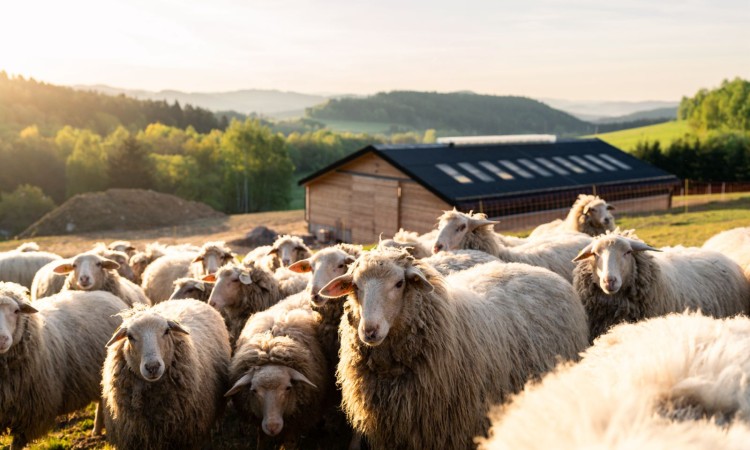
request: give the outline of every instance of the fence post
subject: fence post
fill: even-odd
[[[722,182],[721,193],[721,198],[722,202],[724,200],[724,196],[725,192],[726,182]]]
[[[688,211],[688,207],[689,189],[689,181],[686,177],[685,182],[685,196],[684,201],[685,199],[684,210],[685,215]]]

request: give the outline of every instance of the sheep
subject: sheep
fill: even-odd
[[[441,275],[446,276],[454,272],[465,270],[473,267],[477,265],[500,260],[496,257],[482,251],[474,250],[458,250],[451,252],[440,252],[429,257],[423,259],[423,261],[435,268]]]
[[[59,274],[67,274],[62,290],[75,290],[92,291],[99,290],[111,292],[122,300],[130,307],[136,304],[149,305],[149,301],[141,287],[120,276],[116,271],[119,265],[115,262],[101,256],[94,252],[86,252],[78,255],[71,259],[61,261],[53,268],[53,272]]]
[[[200,301],[207,302],[213,289],[213,284],[200,280],[192,278],[180,278],[174,282],[174,291],[168,300],[193,298]]]
[[[52,253],[37,251],[31,252],[18,249],[0,253],[0,281],[14,282],[20,284],[28,289],[30,288],[37,271],[45,265],[53,261],[58,261],[62,259],[60,256]]]
[[[132,257],[136,252],[137,249],[128,241],[118,240],[119,241],[114,241],[110,243],[107,247],[111,250],[121,252],[127,254],[128,258]]]
[[[269,254],[272,250],[272,246],[268,245],[264,246],[260,246],[252,250],[246,254],[242,261],[242,264],[247,266],[256,265],[260,265],[266,267],[270,270],[275,271],[280,267],[279,261],[274,254]]]
[[[166,246],[157,242],[153,242],[146,245],[145,251],[138,251],[130,257],[129,263],[132,268],[138,283],[142,283],[142,275],[148,265],[149,265],[157,259],[165,255],[169,251]]]
[[[378,246],[391,247],[397,247],[407,249],[411,255],[418,259],[427,258],[432,254],[432,250],[433,244],[437,236],[437,230],[433,230],[425,234],[421,235],[415,232],[405,231],[402,227],[391,239],[381,240]]]
[[[120,299],[108,292],[64,292],[30,304],[26,288],[14,283],[0,282],[0,380],[0,430],[9,429],[13,437],[11,449],[21,449],[29,442],[45,434],[53,428],[57,416],[73,412],[100,398],[101,369],[105,356],[104,345],[122,320],[115,315],[126,306]],[[94,434],[101,433],[101,409],[98,409]]]
[[[702,248],[708,250],[716,251],[723,254],[736,262],[741,267],[746,270],[750,267],[750,227],[741,227],[724,231],[717,234],[709,239],[703,244]]]
[[[480,439],[480,448],[487,450],[516,449],[539,450],[553,448],[661,449],[672,448],[686,449],[747,448],[750,436],[747,423],[750,419],[750,385],[746,382],[750,375],[750,320],[740,316],[729,319],[713,319],[698,313],[668,315],[634,324],[621,324],[613,328],[584,353],[582,362],[560,368],[537,384],[529,386],[510,403],[493,411],[493,425],[489,440]]]
[[[230,382],[234,385],[225,395],[232,398],[240,417],[259,427],[257,448],[267,448],[270,443],[277,442],[282,443],[285,449],[296,448],[300,436],[310,430],[321,418],[326,406],[327,389],[333,386],[333,375],[328,369],[328,363],[317,337],[317,318],[311,309],[306,293],[302,292],[282,301],[264,311],[254,314],[247,322],[240,335],[230,368]]]
[[[164,302],[147,309],[139,308],[126,312],[122,326],[117,330],[107,344],[107,355],[104,363],[102,385],[106,413],[105,418],[108,439],[119,449],[184,448],[199,449],[210,437],[211,430],[224,407],[223,395],[228,386],[227,372],[230,359],[229,341],[221,316],[209,306],[197,300],[188,299]]]
[[[613,232],[598,237],[581,251],[575,259],[578,263],[574,273],[574,286],[586,308],[592,341],[613,325],[622,322],[633,322],[687,309],[700,310],[705,314],[720,318],[750,311],[750,288],[739,266],[721,253],[695,248],[677,248],[658,250],[640,241]]]
[[[495,256],[500,246],[512,247],[527,243],[526,239],[503,235],[495,233],[493,227],[498,221],[488,220],[486,215],[481,213],[463,213],[455,209],[451,211],[446,211],[438,218],[439,222],[437,237],[432,248],[432,252],[447,251],[463,249],[471,249],[483,251]]]
[[[41,251],[39,245],[35,242],[29,242],[19,245],[15,250],[15,251],[20,252],[36,252]]]
[[[530,240],[538,237],[561,232],[580,232],[594,237],[606,233],[606,231],[612,231],[616,229],[615,220],[610,211],[615,210],[614,206],[610,205],[604,200],[599,197],[594,195],[580,194],[572,206],[565,220],[558,219],[554,221],[537,226],[529,236]]]
[[[202,280],[215,283],[207,303],[222,313],[229,331],[230,340],[233,348],[249,316],[255,313],[266,309],[284,298],[304,290],[307,284],[307,278],[284,270],[281,277],[276,277],[277,272],[272,272],[264,266],[254,265],[247,266],[235,263],[230,263],[220,268],[215,274],[206,275]]]
[[[343,396],[342,406],[354,428],[365,435],[374,448],[432,448],[463,449],[472,447],[472,437],[485,432],[489,424],[485,418],[489,407],[522,388],[527,379],[536,378],[553,368],[559,358],[576,360],[579,351],[586,347],[588,335],[584,311],[571,286],[560,277],[544,269],[518,264],[487,263],[443,278],[432,267],[401,250],[385,249],[363,253],[347,274],[337,277],[321,290],[321,295],[331,298],[349,294],[340,328],[341,346],[337,375]]]
[[[198,253],[194,252],[172,252],[160,257],[147,266],[143,273],[141,285],[147,297],[155,304],[169,299],[173,291],[173,284],[177,279],[191,277],[192,273],[191,266]]]
[[[206,242],[201,248],[198,254],[192,262],[201,264],[192,266],[191,270],[193,278],[200,278],[206,275],[214,274],[219,268],[230,262],[234,261],[235,255],[228,246],[222,241]]]
[[[310,249],[306,246],[301,238],[297,236],[283,235],[276,239],[268,253],[276,259],[274,266],[281,267],[287,267],[293,263],[303,259],[309,258],[312,255]]]
[[[117,272],[123,277],[135,283],[137,278],[129,262],[129,256],[124,252],[111,249],[102,243],[97,243],[92,250],[93,251],[103,257],[117,262],[119,266]]]

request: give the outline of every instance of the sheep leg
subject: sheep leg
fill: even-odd
[[[348,448],[348,450],[361,450],[362,435],[360,432],[355,430],[352,435]]]
[[[11,450],[21,450],[25,448],[28,442],[28,441],[24,433],[13,434],[13,439],[11,445]]]
[[[94,426],[92,432],[92,436],[97,436],[101,435],[104,427],[104,408],[103,401],[104,400],[100,399],[97,405],[94,422]]]

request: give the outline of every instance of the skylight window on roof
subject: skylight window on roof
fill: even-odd
[[[582,174],[586,173],[585,170],[562,157],[557,156],[552,158],[556,162],[565,167],[571,171],[578,174]]]
[[[617,171],[617,168],[612,165],[609,163],[600,159],[599,157],[594,155],[587,154],[583,156],[593,162],[603,167],[607,170],[612,171]]]
[[[532,161],[528,159],[518,159],[518,162],[522,164],[534,172],[544,177],[551,177],[552,175],[550,172],[544,169],[537,164]]]
[[[475,177],[485,182],[494,182],[495,179],[483,172],[473,165],[469,163],[465,162],[462,162],[457,165]]]
[[[595,165],[591,162],[580,157],[578,156],[572,155],[568,157],[576,163],[593,172],[598,172],[596,173],[603,171],[599,167]]]
[[[514,176],[492,163],[488,161],[481,161],[478,163],[488,171],[503,180],[510,180],[514,179]]]
[[[598,156],[603,159],[624,170],[630,170],[631,168],[632,167],[627,164],[622,162],[611,156],[607,154],[602,153]]]
[[[507,168],[524,178],[534,178],[534,175],[522,168],[516,164],[508,160],[499,160],[498,162]]]
[[[558,165],[547,159],[542,157],[538,157],[534,159],[542,165],[554,172],[560,175],[564,176],[570,173]]]
[[[453,179],[462,184],[468,184],[473,182],[470,178],[462,174],[452,167],[446,164],[436,164],[437,168],[453,178]]]

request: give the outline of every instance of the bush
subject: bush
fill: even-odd
[[[0,234],[9,237],[16,235],[47,213],[55,208],[55,203],[51,198],[45,195],[39,187],[26,184],[18,186],[11,194],[3,193],[0,197]]]

